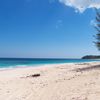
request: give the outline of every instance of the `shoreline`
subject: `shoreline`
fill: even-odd
[[[90,62],[86,61],[87,62],[80,62],[66,63],[58,63],[48,64],[44,64],[30,65],[14,65],[17,67],[7,67],[9,68],[6,67],[2,68],[4,67],[0,68],[0,71],[7,70],[21,69],[26,68],[36,68],[34,69],[38,68],[42,68],[45,67],[43,68],[47,67],[46,68],[55,66],[66,65],[74,64],[78,64],[91,63],[100,63],[97,61],[88,61]]]

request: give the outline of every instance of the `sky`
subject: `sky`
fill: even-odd
[[[75,58],[79,58],[85,55],[96,55],[100,53],[95,46],[93,42],[96,39],[92,36],[96,34],[96,31],[93,26],[95,18],[95,10],[92,8],[95,7],[99,8],[99,6],[100,2],[97,0],[93,0],[93,2],[87,2],[84,0],[85,2],[81,2],[78,0],[0,0],[0,57],[15,57],[20,58],[18,57],[27,58]]]

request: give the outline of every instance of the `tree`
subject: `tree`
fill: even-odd
[[[95,37],[97,41],[95,42],[96,46],[100,52],[100,10],[97,10],[96,8],[96,23],[95,27],[97,31],[97,33]]]

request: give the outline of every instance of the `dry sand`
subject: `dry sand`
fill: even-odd
[[[0,73],[0,100],[100,100],[100,63],[92,62],[93,63],[88,63],[72,64],[68,64],[50,65],[39,68],[19,68],[7,70],[1,70]],[[41,75],[37,77],[33,77],[31,76],[35,74],[39,74]],[[51,66],[53,67],[50,67]]]

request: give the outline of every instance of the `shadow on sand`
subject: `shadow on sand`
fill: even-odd
[[[96,66],[91,66],[83,68],[78,68],[73,71],[77,71],[76,72],[88,71],[96,69],[99,69],[100,71],[100,65],[94,65]]]

